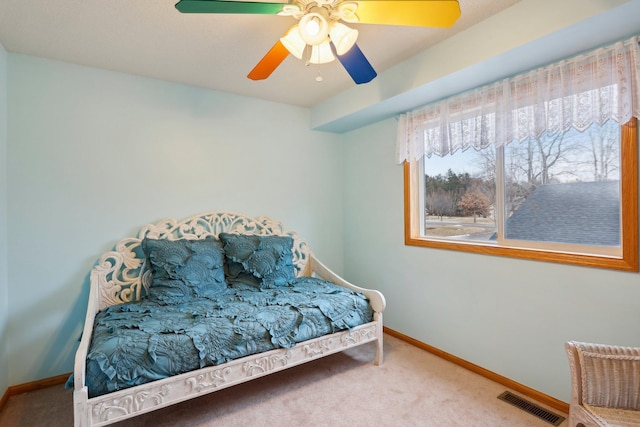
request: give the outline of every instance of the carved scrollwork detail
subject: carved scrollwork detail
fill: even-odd
[[[375,330],[372,326],[371,328],[366,328],[351,332],[342,336],[341,339],[343,346],[347,346],[359,343],[371,337],[375,336]]]
[[[100,308],[110,305],[138,299],[142,296],[143,288],[140,277],[145,267],[145,260],[138,248],[141,240],[133,238],[122,239],[116,246],[115,250],[105,253],[93,269],[90,276],[91,282],[97,284],[101,300]]]
[[[164,402],[164,398],[169,394],[169,385],[163,385],[156,391],[149,389],[143,390],[117,398],[101,402],[93,406],[93,415],[102,421],[108,421],[112,419],[137,412],[149,406],[156,406],[160,405]]]
[[[246,376],[252,376],[257,373],[269,372],[279,366],[286,366],[291,356],[291,351],[287,351],[282,354],[275,354],[256,358],[250,361],[244,362],[242,369]]]
[[[327,338],[308,344],[303,347],[303,350],[307,357],[312,358],[325,353],[332,350],[334,346],[334,340],[330,338]]]
[[[285,230],[281,222],[262,216],[254,219],[243,215],[229,212],[209,212],[179,221],[170,218],[142,227],[137,237],[124,239],[118,242],[113,250],[104,254],[92,270],[90,278],[92,285],[97,287],[97,291],[100,296],[99,308],[121,303],[138,300],[144,296],[151,282],[151,276],[140,243],[146,237],[150,238],[176,240],[181,239],[202,239],[208,236],[216,236],[222,232],[263,235],[287,235],[293,238],[294,242],[292,250],[295,272],[298,277],[303,273],[310,258],[310,252],[307,242],[298,237],[297,232]]]
[[[228,381],[227,377],[231,374],[232,371],[230,367],[226,367],[226,368],[214,370],[206,373],[197,375],[186,379],[185,381],[191,388],[191,392],[199,393],[207,389],[216,388]]]

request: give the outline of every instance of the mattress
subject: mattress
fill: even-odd
[[[278,348],[289,348],[298,343],[338,331],[352,328],[372,321],[373,313],[367,298],[363,295],[318,278],[302,277],[287,286],[265,289],[241,283],[232,285],[222,294],[213,299],[199,298],[182,303],[168,304],[148,299],[108,307],[96,314],[92,340],[87,357],[86,383],[90,397],[96,396],[161,379],[205,367],[217,365],[242,357]]]

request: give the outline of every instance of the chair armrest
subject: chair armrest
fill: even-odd
[[[383,294],[376,290],[362,288],[347,281],[332,271],[319,261],[315,256],[311,255],[309,262],[311,275],[314,274],[323,279],[352,290],[363,294],[368,297],[373,310],[380,313],[384,311],[386,305],[386,301]]]
[[[86,385],[86,360],[92,337],[95,316],[98,311],[99,300],[97,286],[93,281],[91,281],[88,305],[81,340],[75,355],[73,378],[74,384],[74,390],[78,392],[84,389]]]
[[[573,342],[568,342],[567,349],[572,367],[572,393],[576,391],[576,398],[579,404],[615,408],[640,410],[640,348]]]
[[[569,363],[571,379],[571,399],[570,406],[582,406],[582,391],[581,372],[581,368],[577,351],[577,342],[570,341],[565,343],[565,347]]]

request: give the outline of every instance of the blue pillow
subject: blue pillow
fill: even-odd
[[[227,290],[224,271],[224,254],[222,244],[213,237],[208,237],[202,240],[190,240],[143,239],[141,245],[147,257],[153,276],[149,291],[149,298],[169,304],[174,304],[189,301],[195,298],[207,297],[214,298]]]
[[[224,245],[224,251],[227,262],[227,280],[232,284],[243,283],[262,288],[271,288],[289,285],[295,281],[295,274],[292,257],[293,238],[286,236],[270,236],[244,235],[225,233],[220,233],[218,237]]]

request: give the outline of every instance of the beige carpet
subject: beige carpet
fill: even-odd
[[[496,398],[506,389],[501,386],[389,335],[385,335],[385,360],[382,366],[373,366],[374,344],[368,344],[247,383],[239,385],[112,425],[122,427],[143,426],[162,427],[299,426],[425,426],[548,427],[553,425]],[[57,386],[11,397],[0,415],[0,427],[46,427],[73,426],[72,392]],[[552,412],[566,418],[566,414],[547,408]]]

